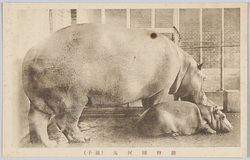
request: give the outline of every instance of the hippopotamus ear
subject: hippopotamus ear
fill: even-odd
[[[203,64],[202,62],[201,64],[197,64],[197,67],[200,71]]]
[[[218,108],[216,105],[214,108],[214,114],[218,114],[219,109]]]

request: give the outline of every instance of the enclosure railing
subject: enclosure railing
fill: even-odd
[[[181,48],[185,50],[194,49],[199,49],[199,63],[203,63],[203,49],[206,48],[220,48],[220,90],[224,91],[225,87],[225,79],[225,71],[224,67],[225,61],[224,63],[225,55],[225,48],[228,47],[240,47],[240,45],[238,44],[225,44],[225,22],[224,17],[225,19],[225,12],[223,7],[221,10],[221,26],[220,30],[219,28],[221,35],[220,34],[221,40],[216,44],[211,44],[213,43],[203,41],[203,22],[203,8],[199,9],[199,41],[195,42],[197,44],[193,46],[181,46]],[[178,34],[175,30],[174,28],[160,28],[156,27],[156,9],[159,9],[157,8],[151,8],[151,14],[149,15],[151,18],[151,23],[149,28],[143,28],[146,29],[152,30],[159,33],[170,33],[172,34],[174,38],[173,38],[175,43],[178,44],[178,40],[180,39]],[[174,25],[177,31],[181,30],[180,29],[179,27],[180,25],[180,9],[172,9],[173,11],[173,17],[172,19],[173,23],[173,27]],[[126,10],[126,26],[124,27],[131,28],[131,12],[132,8],[123,8],[121,9]],[[71,9],[70,14],[71,12],[71,24],[73,24],[77,23],[77,9]],[[106,14],[107,8],[99,8],[101,12],[101,22],[102,24],[106,24]],[[53,25],[53,13],[52,15],[53,10],[49,10],[50,25],[50,29],[51,33],[54,30]],[[189,41],[187,42],[189,43],[193,43],[194,42]],[[144,9],[146,8],[141,8]],[[183,40],[182,43],[184,42]]]

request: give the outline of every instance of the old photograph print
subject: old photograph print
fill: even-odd
[[[105,4],[98,3],[88,4],[56,4],[4,3],[3,8],[3,41],[4,45],[3,56],[3,150],[4,156],[85,156],[180,157],[246,157],[247,83],[246,73],[247,59],[247,4],[239,3],[182,4],[175,3],[169,4],[165,3]]]

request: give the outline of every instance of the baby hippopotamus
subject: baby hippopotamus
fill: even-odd
[[[233,127],[227,119],[225,114],[220,111],[216,106],[209,106],[199,105],[192,103],[184,101],[174,101],[172,102],[165,102],[157,104],[146,110],[140,117],[138,121],[138,131],[142,134],[146,136],[160,136],[169,134],[174,136],[181,135],[189,135],[201,132],[206,133],[227,132],[231,131]]]

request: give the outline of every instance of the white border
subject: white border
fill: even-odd
[[[69,151],[65,152],[64,151],[64,156],[66,156],[72,153],[73,151],[74,153],[76,149],[68,148],[66,149]],[[246,87],[242,87],[241,94],[241,95],[245,95],[243,94],[247,92],[245,92],[243,90],[245,89],[245,91],[247,90],[247,85],[245,82],[244,86],[246,86]],[[154,3],[157,2],[184,2],[186,1],[181,1],[177,0],[175,1],[154,1]],[[18,0],[20,1],[3,1],[6,2],[39,2],[37,1],[22,1]],[[189,5],[190,7],[191,8],[195,8],[191,6],[194,4],[190,3],[186,3],[184,8],[188,8]],[[52,151],[48,149],[40,149],[39,148],[39,152],[44,152],[42,151],[48,152]],[[99,1],[81,1],[77,0],[79,1],[74,1],[77,2],[101,2]],[[62,2],[62,1],[59,1],[54,0],[52,1],[41,1],[44,2]],[[246,110],[248,108],[244,108],[246,109],[241,112],[242,115],[243,113],[246,117]],[[236,2],[234,1],[225,1],[221,0],[220,2]],[[149,1],[133,1],[134,2],[151,2]],[[243,37],[242,35],[241,38],[241,42],[245,41],[247,40],[242,39]],[[230,151],[228,149],[227,151],[226,155],[230,154]],[[79,153],[76,155],[82,156],[81,152],[77,152]],[[202,1],[191,0],[193,1],[191,2],[200,2]],[[0,68],[1,72],[1,75],[3,75],[2,68]],[[242,30],[242,29],[246,30],[249,28],[241,28],[241,32]],[[119,1],[108,1],[111,2],[121,2]],[[203,155],[206,156],[214,156],[210,154],[208,155]],[[73,4],[77,6],[73,8],[78,8],[77,5],[78,4]],[[37,149],[32,150],[35,152],[38,151]],[[247,47],[247,44],[246,44],[242,46],[245,47]],[[73,1],[63,1],[63,2],[71,2]],[[205,1],[207,2],[216,2],[214,1]],[[101,6],[94,4],[95,6],[99,6],[98,9]],[[56,152],[57,148],[56,150],[54,150],[52,154]],[[234,7],[237,7],[237,3],[236,3]],[[20,150],[20,152],[23,152],[25,150]],[[177,150],[180,149],[179,147],[175,149]],[[152,6],[152,4],[150,4],[150,9]],[[242,141],[247,141],[244,139],[242,139]],[[16,151],[14,150],[12,150],[12,153]],[[246,63],[244,67],[248,66],[247,65]],[[1,12],[3,8],[1,6]],[[1,17],[3,17],[2,15],[2,11],[1,13]],[[193,148],[187,148],[190,149],[195,149]],[[248,118],[248,123],[249,121],[249,116]],[[243,72],[246,73],[246,70]],[[127,1],[127,2],[131,2],[131,1]],[[222,8],[220,7],[218,6],[218,8]],[[1,83],[2,84],[3,84],[2,80]],[[248,128],[248,132],[249,134],[249,130]],[[57,8],[56,5],[55,8]],[[72,8],[72,6],[69,7]],[[208,8],[207,5],[206,8]],[[1,24],[2,24],[2,20],[3,21],[2,19]],[[241,65],[243,65],[242,62]],[[184,149],[182,148],[181,148],[182,150]],[[3,55],[2,51],[1,52]],[[243,59],[246,60],[248,59]],[[0,136],[2,137],[1,134]],[[245,0],[244,2],[246,2]],[[249,2],[248,0],[247,2]],[[54,5],[53,3],[52,5]],[[224,5],[223,7],[225,7]],[[2,25],[1,26],[2,29]],[[3,35],[2,33],[1,35]],[[217,147],[216,149],[218,149]],[[233,154],[232,156],[234,156]],[[179,7],[179,4],[178,5]],[[111,6],[112,8],[112,5]],[[248,19],[249,21],[249,18]],[[248,43],[249,45],[249,42]],[[2,43],[1,44],[2,46]],[[3,65],[3,62],[2,63]]]

